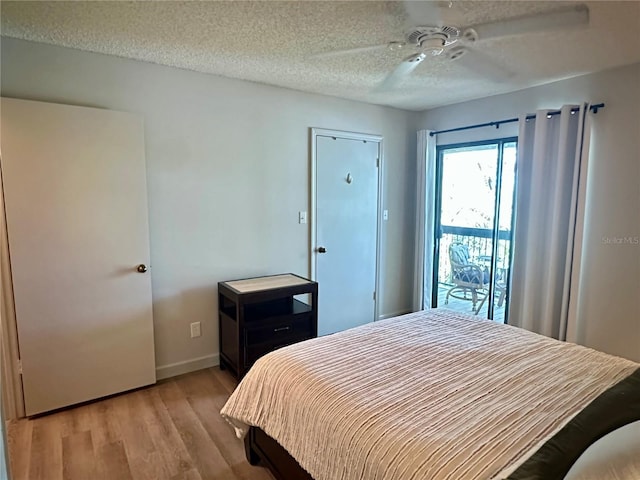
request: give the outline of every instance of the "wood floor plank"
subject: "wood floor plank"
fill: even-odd
[[[171,417],[195,463],[200,475],[208,480],[225,480],[234,477],[229,472],[229,468],[224,458],[215,444],[211,439],[187,400],[173,380],[158,386],[159,393]]]
[[[112,398],[93,403],[89,405],[89,422],[92,434],[92,439],[96,453],[103,445],[110,445],[121,440],[121,433],[113,405],[114,402]]]
[[[77,407],[72,410],[70,409],[60,411],[55,414],[60,425],[60,433],[63,437],[91,430],[90,404],[86,404]]]
[[[63,476],[62,459],[62,441],[60,417],[54,415],[33,419],[32,433],[31,452],[29,464],[29,471],[27,477],[30,480],[62,480]]]
[[[175,476],[194,468],[194,463],[157,390],[148,389],[141,392],[136,398],[139,403],[136,408],[145,424],[156,450],[161,454],[164,463],[169,474]]]
[[[131,457],[127,454],[130,469],[134,480],[150,480],[167,479],[171,477],[167,470],[160,453],[158,452],[154,452],[143,456],[135,456]]]
[[[8,423],[8,441],[13,480],[142,480],[274,480],[265,468],[249,466],[245,459],[243,444],[235,435],[232,429],[218,414],[236,384],[232,376],[216,367],[165,381],[153,386],[33,419],[24,419]]]
[[[83,480],[96,478],[96,465],[92,440],[90,431],[79,432],[62,437],[62,454],[63,476],[63,480]]]
[[[13,480],[28,480],[29,468],[29,462],[31,455],[32,432],[33,422],[25,420],[10,421],[7,429],[8,443],[8,449]]]
[[[218,367],[213,367],[206,370],[212,373],[212,374],[223,388],[226,390],[227,395],[230,395],[235,389],[237,382],[231,375],[227,370],[223,371]]]
[[[141,391],[135,391],[114,398],[114,411],[116,415],[130,469],[134,479],[147,480],[154,480],[160,478],[170,478],[170,474],[164,463],[162,456],[156,449],[145,423],[137,409],[140,403],[138,399]]]
[[[103,444],[95,448],[96,466],[96,480],[110,480],[114,479],[121,480],[133,480],[133,479],[122,440],[116,442]]]
[[[203,480],[202,478],[196,469],[192,469],[175,476],[170,480]]]
[[[248,464],[243,450],[237,448],[238,443],[242,443],[236,436],[232,427],[223,419],[219,413],[228,396],[214,377],[210,370],[204,370],[185,376],[176,378],[175,382],[184,393],[194,412],[230,467],[235,478],[246,480],[269,480],[271,477],[265,469],[255,467]]]

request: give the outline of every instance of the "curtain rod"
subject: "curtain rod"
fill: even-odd
[[[520,118],[510,118],[491,122],[461,127],[430,132],[429,136],[434,136],[440,134],[461,131],[478,128],[494,126],[498,129],[503,124],[518,122]],[[600,109],[605,107],[604,103],[598,103],[600,104],[591,105],[588,109],[596,115]],[[553,116],[559,115],[562,111],[559,110],[555,111],[551,111],[547,113],[547,118],[551,118]],[[526,115],[526,120],[536,119],[536,115]],[[571,108],[571,112],[574,113],[579,111],[579,107]]]

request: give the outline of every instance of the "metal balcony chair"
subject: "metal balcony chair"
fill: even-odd
[[[448,290],[445,299],[445,304],[448,304],[449,297],[472,302],[472,311],[477,315],[486,300],[488,293],[490,277],[487,268],[470,262],[468,248],[465,244],[454,243],[449,246],[449,255],[451,266],[451,280],[454,286]]]
[[[501,279],[496,281],[494,285],[494,293],[498,298],[497,307],[503,307],[506,297],[507,289],[505,280]]]

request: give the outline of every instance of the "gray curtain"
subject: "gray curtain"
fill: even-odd
[[[566,105],[559,115],[550,116],[546,110],[537,112],[535,119],[527,120],[523,117],[520,122],[517,169],[517,194],[512,277],[509,316],[509,323],[556,339],[567,340],[567,331],[574,331],[577,320],[576,308],[579,281],[588,153],[589,126],[588,105],[584,105],[572,113],[576,106]]]
[[[417,311],[431,307],[431,295],[432,291],[435,212],[435,176],[436,154],[436,137],[431,135],[429,130],[419,130],[417,134],[417,176],[416,241],[413,306],[413,310]]]

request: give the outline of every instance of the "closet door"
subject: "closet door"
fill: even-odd
[[[121,112],[3,98],[1,106],[1,156],[9,243],[26,413],[32,415],[146,385],[155,383],[155,367],[149,258],[148,220],[143,125],[140,117]]]

